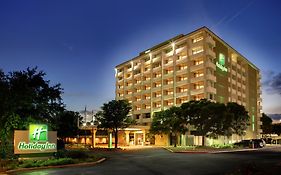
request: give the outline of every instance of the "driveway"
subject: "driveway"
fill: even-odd
[[[56,175],[60,174],[75,175],[81,174],[82,175],[124,175],[128,174],[141,175],[166,175],[175,174],[196,175],[207,174],[216,175],[230,173],[241,167],[243,167],[254,164],[257,167],[262,167],[269,170],[274,165],[279,165],[281,162],[281,151],[275,148],[273,152],[271,149],[264,149],[256,151],[248,152],[225,153],[215,154],[197,154],[175,153],[171,153],[161,148],[151,148],[149,149],[142,149],[130,150],[122,152],[113,152],[107,153],[108,159],[103,163],[90,167],[60,168],[62,169],[48,169],[29,172],[22,172],[16,174],[33,175]]]

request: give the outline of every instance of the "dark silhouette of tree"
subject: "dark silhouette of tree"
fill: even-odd
[[[272,119],[264,113],[262,113],[262,117],[261,118],[262,124],[261,126],[262,132],[264,135],[268,134],[272,134],[273,130],[272,132],[273,128],[272,127]]]
[[[184,117],[183,117],[181,108],[173,106],[173,107],[170,108],[164,111],[161,111],[154,114],[153,119],[150,130],[151,133],[156,134],[170,134],[175,138],[174,145],[176,147],[178,135],[182,133],[184,133],[188,131],[187,124],[187,122]]]
[[[134,120],[127,114],[131,111],[131,107],[127,100],[112,100],[112,101],[102,104],[104,105],[100,108],[103,109],[96,114],[97,119],[100,123],[101,124],[97,127],[104,128],[105,128],[113,131],[115,138],[115,148],[119,147],[118,146],[118,129],[125,128],[132,124],[134,124]]]
[[[34,122],[41,122],[48,123],[51,127],[55,127],[56,116],[64,110],[64,106],[61,99],[62,89],[59,84],[52,86],[50,85],[50,81],[44,79],[45,73],[42,71],[37,71],[37,68],[29,69],[22,71],[14,71],[7,74],[0,70],[0,139],[0,145],[2,156],[6,156],[7,149],[7,145],[11,144],[13,140],[13,135],[12,133],[14,129],[27,129],[29,123]]]

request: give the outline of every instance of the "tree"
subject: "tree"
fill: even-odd
[[[77,136],[79,130],[78,125],[78,120],[81,121],[82,117],[80,116],[78,112],[70,111],[66,111],[68,110],[61,112],[56,118],[56,126],[57,134],[59,138],[64,139],[67,137]]]
[[[281,124],[273,124],[272,127],[273,133],[279,135],[280,137],[281,133]]]
[[[153,120],[151,124],[151,128],[150,131],[154,134],[170,134],[175,137],[174,145],[176,148],[178,134],[187,132],[188,128],[187,127],[187,122],[183,116],[182,113],[181,109],[182,108],[173,106],[173,107],[170,108],[164,111],[157,112],[153,117]]]
[[[182,104],[181,108],[183,109],[183,114],[186,118],[190,125],[194,126],[194,129],[195,127],[197,133],[202,136],[202,144],[204,147],[205,141],[205,137],[210,130],[211,125],[211,121],[212,117],[209,116],[209,109],[211,109],[206,106],[211,103],[211,102],[205,99],[202,99],[198,101],[193,100],[186,103]]]
[[[230,114],[231,119],[232,123],[230,127],[232,128],[233,132],[233,134],[236,134],[240,136],[245,135],[245,130],[247,129],[248,123],[248,122],[250,118],[247,111],[246,110],[244,106],[238,104],[233,102],[228,102],[226,106],[228,114]]]
[[[262,113],[262,117],[261,118],[262,124],[261,128],[263,132],[263,134],[272,134],[272,119],[269,117],[264,113]]]
[[[113,100],[111,101],[103,104],[101,108],[102,110],[96,114],[97,119],[100,123],[99,127],[101,128],[105,128],[113,131],[113,132],[115,136],[115,148],[119,147],[118,146],[118,129],[125,128],[132,124],[134,124],[134,120],[127,114],[131,111],[131,107],[127,100]]]
[[[44,79],[45,73],[41,71],[37,71],[37,68],[29,69],[22,71],[14,71],[10,73],[6,74],[0,69],[0,132],[0,145],[3,155],[6,155],[7,151],[6,146],[7,144],[11,144],[13,140],[13,135],[12,133],[14,129],[27,129],[29,122],[41,122],[48,123],[51,127],[55,127],[55,119],[59,113],[64,110],[64,106],[62,102],[61,93],[62,95],[62,89],[59,84],[52,86],[50,85],[50,81]]]

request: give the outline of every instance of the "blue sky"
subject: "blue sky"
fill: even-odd
[[[114,98],[115,83],[114,74],[114,67],[122,62],[137,56],[141,52],[157,44],[182,33],[186,34],[202,26],[207,26],[214,32],[261,69],[263,86],[263,104],[265,113],[281,113],[281,75],[280,71],[281,61],[280,57],[281,43],[281,22],[280,1],[274,0],[263,1],[259,0],[236,0],[232,1],[216,0],[176,0],[172,1],[148,0],[137,1],[121,0],[117,1],[111,0],[50,0],[46,1],[40,0],[32,0],[19,1],[1,0],[0,5],[0,68],[7,72],[14,70],[20,70],[36,66],[47,73],[47,77],[53,84],[61,83],[64,90],[63,99],[69,110],[81,110],[87,105],[88,109],[97,109],[104,103]]]

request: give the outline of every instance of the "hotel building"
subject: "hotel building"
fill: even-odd
[[[261,78],[259,69],[219,37],[206,27],[203,27],[186,35],[182,34],[157,45],[142,52],[136,57],[116,66],[116,99],[126,99],[131,103],[132,107],[131,115],[137,122],[139,126],[145,126],[149,127],[152,121],[153,113],[175,106],[180,106],[181,104],[190,100],[199,100],[204,98],[223,103],[232,102],[236,102],[244,106],[249,113],[250,119],[245,138],[259,138],[261,132],[260,121],[262,105],[260,83]],[[165,145],[169,144],[169,137],[155,136],[155,144],[161,145]],[[200,138],[194,137],[192,143],[195,144],[199,142]],[[190,138],[183,136],[182,141]]]

